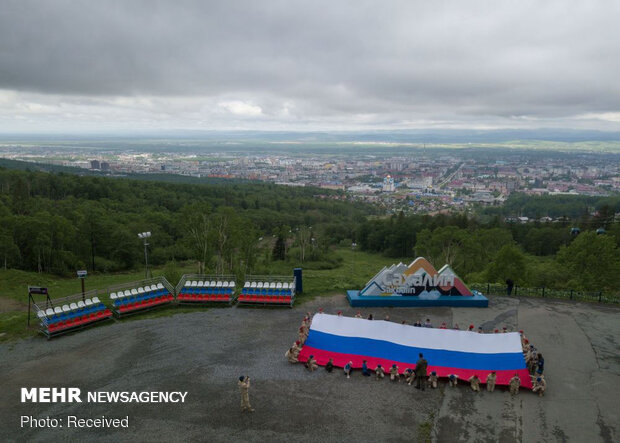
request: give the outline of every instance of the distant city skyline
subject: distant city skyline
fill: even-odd
[[[348,1],[338,2],[244,1],[216,2],[194,1],[114,1],[98,2],[18,0],[0,4],[0,133],[107,133],[141,131],[204,130],[345,131],[424,129],[539,129],[620,131],[620,26],[620,3],[603,1],[490,2],[476,1]]]

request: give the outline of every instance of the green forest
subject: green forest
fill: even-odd
[[[144,248],[136,233],[150,230],[149,261],[154,265],[194,263],[197,272],[246,274],[268,272],[284,263],[309,269],[336,269],[342,266],[342,247],[354,248],[404,261],[423,255],[438,267],[448,262],[468,283],[503,282],[510,277],[520,286],[585,289],[616,289],[620,284],[620,225],[614,218],[619,202],[617,197],[594,201],[582,199],[512,196],[507,203],[506,211],[536,212],[537,216],[562,214],[564,221],[551,223],[506,223],[499,208],[484,209],[475,214],[421,216],[400,214],[384,217],[373,206],[347,201],[343,193],[308,187],[293,188],[264,183],[180,183],[128,178],[114,178],[0,168],[0,267],[67,276],[80,269],[101,273],[134,270],[144,265]]]

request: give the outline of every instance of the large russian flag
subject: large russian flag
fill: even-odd
[[[351,360],[355,368],[361,368],[363,359],[367,361],[369,368],[373,369],[380,363],[387,371],[393,364],[397,364],[401,373],[408,368],[414,368],[421,352],[428,363],[428,372],[435,371],[439,377],[446,377],[450,374],[457,374],[461,380],[467,380],[476,373],[483,383],[490,371],[496,371],[497,376],[496,383],[500,385],[508,385],[511,378],[517,373],[521,380],[521,387],[532,388],[532,382],[526,367],[519,333],[483,334],[465,331],[417,327],[379,320],[369,320],[324,314],[317,314],[313,317],[308,337],[299,355],[299,361],[305,362],[312,354],[319,365],[325,365],[331,357],[335,366],[343,367]]]

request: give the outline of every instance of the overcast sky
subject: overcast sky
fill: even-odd
[[[538,128],[542,127],[620,130],[620,1],[574,1],[362,1],[178,1],[57,1],[1,0],[0,5],[0,132],[105,131],[143,129],[250,129],[285,130],[463,128]]]

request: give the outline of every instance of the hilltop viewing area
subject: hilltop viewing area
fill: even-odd
[[[372,416],[372,437],[377,440],[500,441],[616,441],[620,430],[615,404],[620,392],[620,366],[617,358],[619,330],[619,306],[529,298],[491,296],[488,309],[438,307],[417,309],[399,308],[361,308],[364,318],[371,313],[379,320],[388,314],[393,322],[405,320],[410,324],[428,317],[436,328],[442,323],[480,326],[487,332],[506,327],[512,332],[522,329],[546,359],[545,375],[548,385],[544,398],[524,390],[513,398],[506,389],[474,394],[465,382],[452,389],[441,379],[439,389],[419,391],[405,384],[379,381],[355,371],[349,380],[338,370],[330,374],[321,368],[311,374],[301,365],[290,365],[283,354],[296,338],[296,328],[306,311],[336,314],[339,310],[351,318],[359,309],[349,307],[344,294],[314,299],[290,310],[224,308],[178,314],[170,317],[117,322],[47,342],[38,338],[0,345],[0,389],[7,394],[0,406],[0,416],[7,417],[17,414],[53,415],[59,406],[51,404],[19,404],[19,387],[40,383],[52,386],[79,386],[84,390],[126,391],[130,385],[134,391],[162,391],[179,388],[179,379],[188,393],[186,403],[170,406],[114,404],[115,415],[131,415],[132,427],[123,431],[123,439],[162,440],[290,441],[293,435],[300,441],[328,440],[335,435],[344,435],[348,441],[368,439],[368,422]],[[236,387],[230,380],[243,373],[251,374],[253,385],[252,402],[257,412],[240,420]],[[64,429],[53,430],[55,437],[70,439],[116,438],[114,429]],[[110,415],[110,404],[86,404],[90,415]],[[44,439],[50,430],[26,429],[21,436],[30,440]],[[64,404],[63,413],[81,415],[82,405]],[[0,437],[10,439],[14,432],[3,426]]]

